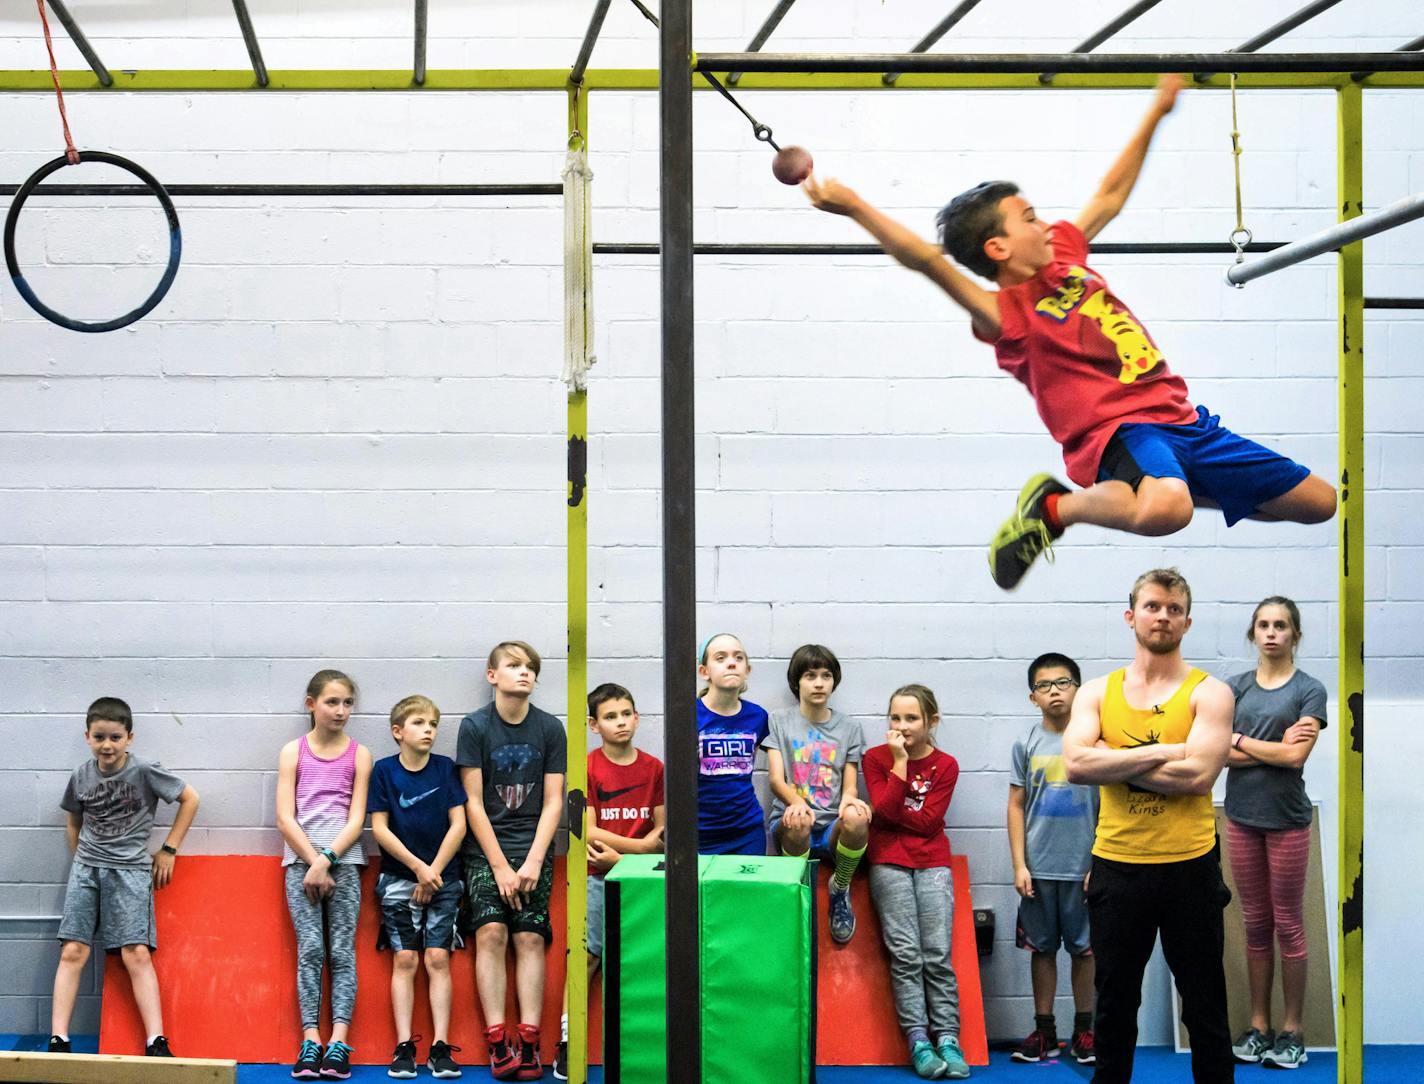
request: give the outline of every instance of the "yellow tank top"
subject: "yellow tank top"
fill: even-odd
[[[1106,859],[1128,863],[1154,864],[1191,860],[1211,851],[1216,842],[1214,813],[1211,795],[1161,794],[1124,782],[1100,786],[1101,805],[1093,854]],[[1123,691],[1125,668],[1109,674],[1100,714],[1102,737],[1111,748],[1132,748],[1144,745],[1184,743],[1195,720],[1189,700],[1193,691],[1208,675],[1195,667],[1166,702],[1143,710],[1128,704]]]

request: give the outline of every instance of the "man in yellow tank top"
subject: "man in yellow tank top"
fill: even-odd
[[[1096,962],[1096,1084],[1127,1084],[1131,1079],[1143,975],[1158,934],[1182,1001],[1182,1017],[1190,1036],[1193,1079],[1199,1084],[1232,1082],[1234,1065],[1228,1027],[1223,957],[1223,911],[1230,897],[1221,876],[1211,790],[1228,756],[1235,703],[1229,687],[1183,660],[1180,643],[1190,626],[1191,588],[1175,569],[1155,569],[1140,576],[1132,588],[1125,618],[1137,641],[1134,659],[1128,666],[1085,684],[1076,698],[1063,744],[1065,768],[1070,782],[1099,784],[1101,804],[1088,889],[1091,946]]]

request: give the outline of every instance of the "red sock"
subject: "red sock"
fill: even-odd
[[[1053,537],[1061,536],[1065,530],[1065,526],[1060,519],[1058,513],[1059,498],[1063,495],[1059,493],[1051,493],[1045,499],[1043,507],[1044,513],[1044,521]]]

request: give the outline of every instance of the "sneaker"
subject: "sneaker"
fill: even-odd
[[[518,1067],[513,1079],[522,1080],[538,1080],[543,1078],[543,1067],[540,1057],[539,1045],[540,1039],[540,1030],[537,1026],[521,1024],[516,1027],[519,1041],[519,1058]]]
[[[431,1044],[429,1057],[426,1064],[435,1079],[455,1079],[462,1077],[462,1069],[455,1061],[452,1056],[452,1051],[458,1051],[462,1048],[441,1041],[437,1041]]]
[[[163,1057],[170,1058],[174,1057],[166,1037],[158,1034],[151,1043],[146,1044],[145,1051],[145,1056],[152,1057]]]
[[[856,919],[851,900],[849,888],[840,888],[832,880],[829,891],[829,929],[832,939],[838,944],[846,944],[852,939],[856,928]]]
[[[291,1071],[291,1077],[300,1080],[313,1080],[318,1079],[324,1051],[322,1045],[312,1040],[303,1040],[298,1057]]]
[[[321,1060],[319,1075],[322,1080],[345,1080],[351,1077],[350,1058],[354,1048],[342,1041],[333,1041],[327,1047]]]
[[[1070,1042],[1070,1052],[1079,1064],[1092,1065],[1096,1063],[1095,1044],[1095,1037],[1092,1028],[1073,1032]]]
[[[47,1052],[52,1054],[59,1053],[67,1054],[72,1052],[70,1039],[65,1038],[63,1039],[56,1035],[51,1035],[48,1041]]]
[[[389,1077],[400,1079],[414,1079],[417,1075],[417,1051],[414,1039],[397,1043],[387,1073]]]
[[[1043,505],[1049,495],[1068,493],[1069,489],[1048,474],[1038,474],[1029,479],[1021,490],[1014,514],[1001,525],[990,544],[989,561],[992,578],[1001,589],[1010,590],[1015,588],[1038,556],[1044,555],[1051,561],[1053,536],[1043,518]]]
[[[568,1080],[567,1057],[567,1051],[568,1045],[566,1041],[561,1041],[557,1046],[552,1068],[554,1079]]]
[[[1301,1033],[1283,1030],[1276,1037],[1271,1049],[1261,1054],[1260,1061],[1263,1066],[1282,1069],[1294,1069],[1306,1063],[1308,1059]]]
[[[944,1077],[948,1079],[967,1079],[970,1075],[970,1071],[956,1037],[946,1035],[940,1038],[936,1051],[939,1058],[946,1066]]]
[[[1263,1055],[1272,1050],[1275,1042],[1275,1035],[1271,1032],[1263,1033],[1255,1027],[1251,1027],[1232,1045],[1232,1052],[1237,1061],[1245,1063],[1258,1063]]]
[[[1011,1054],[1011,1060],[1027,1063],[1037,1063],[1045,1059],[1058,1057],[1060,1053],[1056,1033],[1036,1029],[1027,1036]]]
[[[513,1079],[520,1066],[520,1053],[516,1045],[510,1042],[505,1027],[501,1024],[486,1029],[486,1040],[489,1046],[490,1072],[492,1078],[498,1080]]]
[[[926,1040],[918,1040],[912,1046],[910,1052],[911,1065],[919,1077],[926,1079],[941,1079],[944,1075],[947,1067],[937,1054],[932,1044]]]

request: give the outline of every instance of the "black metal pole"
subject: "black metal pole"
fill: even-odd
[[[755,243],[696,243],[693,247],[695,255],[824,256],[883,256],[883,250],[877,244],[835,243]],[[1092,244],[1092,255],[1145,254],[1232,254],[1237,250],[1227,242],[1109,242]],[[660,245],[649,242],[595,242],[592,247],[594,255],[658,255]],[[1246,252],[1268,252],[1284,246],[1286,242],[1252,242],[1243,247]]]
[[[695,446],[693,337],[694,315],[693,206],[692,27],[691,0],[663,0],[660,31],[660,68],[661,372],[663,623],[667,824],[666,837],[666,1004],[667,1080],[673,1084],[701,1084],[700,925],[698,898],[697,803],[700,758],[694,706],[696,637]]]
[[[269,84],[268,74],[263,60],[260,47],[245,0],[233,0],[233,4],[258,86],[265,87]]]
[[[1238,73],[1330,73],[1369,69],[1381,72],[1424,71],[1424,57],[1415,52],[1395,51],[1359,53],[1282,53],[1016,54],[736,53],[706,52],[697,54],[695,71],[717,73],[729,71],[812,73],[824,72],[881,73],[1038,74],[1044,72],[1095,74],[1155,74],[1188,71],[1234,71]]]
[[[414,53],[413,79],[416,85],[423,85],[426,77],[426,50],[428,30],[428,0],[415,0]]]
[[[1263,46],[1272,42],[1324,11],[1338,4],[1341,0],[1313,0],[1313,2],[1228,52],[1235,54],[1244,54],[1255,53]],[[1195,81],[1204,81],[1212,72],[1201,71],[1194,74]],[[1226,70],[1242,70],[1238,68],[1227,68]]]
[[[578,55],[570,73],[570,83],[581,84],[595,45],[612,0],[597,0]]]
[[[163,186],[170,196],[207,197],[368,197],[447,196],[487,197],[494,196],[558,196],[562,194],[562,185],[556,182],[519,184],[173,184]],[[134,196],[151,197],[153,192],[146,186],[134,184],[91,184],[44,184],[34,190],[33,196]],[[0,184],[0,195],[13,195],[19,191],[20,185]]]
[[[918,42],[912,46],[910,52],[917,54],[925,53],[972,10],[982,0],[964,0]],[[893,85],[898,78],[899,72],[886,71],[881,78],[885,85]]]
[[[1365,297],[1364,302],[1364,309],[1424,310],[1424,298],[1409,298]]]
[[[1073,53],[1089,53],[1158,4],[1162,0],[1138,0],[1138,2],[1115,18],[1098,31],[1073,48]],[[1053,81],[1054,73],[1045,72],[1039,76],[1040,83],[1047,85]]]
[[[1424,36],[1421,36],[1399,47],[1396,51],[1413,51],[1424,50]]]
[[[748,52],[759,52],[794,3],[796,0],[778,0],[777,5],[763,23],[747,47]],[[734,71],[728,74],[727,83],[734,86],[739,80],[742,73]]]
[[[111,87],[113,83],[112,76],[98,57],[92,46],[65,5],[61,0],[47,0],[49,6],[61,22],[69,36],[104,87]]]

